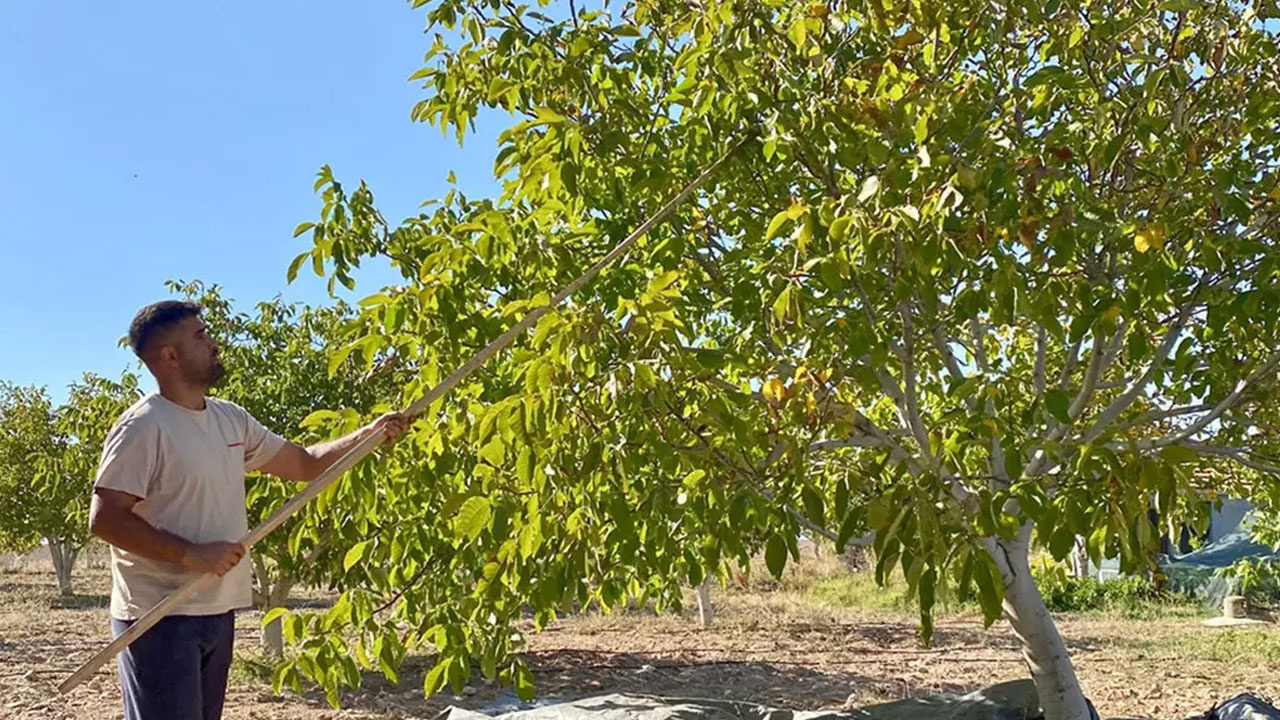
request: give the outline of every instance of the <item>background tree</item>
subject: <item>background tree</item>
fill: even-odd
[[[321,420],[332,417],[355,423],[391,398],[394,379],[390,365],[373,371],[353,361],[331,360],[328,352],[345,344],[342,325],[351,320],[354,313],[341,302],[332,308],[315,309],[299,304],[287,304],[278,298],[255,305],[253,314],[237,311],[218,285],[182,281],[168,283],[170,290],[200,303],[210,332],[218,341],[227,375],[212,393],[240,405],[272,430],[304,444],[320,439],[314,429]],[[323,576],[314,569],[323,566],[325,554],[335,552],[330,536],[356,513],[355,509],[321,502],[299,515],[251,550],[255,602],[264,613],[285,605],[292,588],[300,581],[323,582]],[[246,479],[250,526],[261,523],[295,492],[287,483],[256,473]],[[261,638],[264,653],[278,658],[284,643],[279,620],[265,624]]]
[[[0,527],[7,546],[18,553],[30,550],[43,538],[50,554],[61,594],[72,595],[72,571],[78,555],[90,538],[87,514],[91,488],[105,437],[117,417],[140,397],[137,377],[127,372],[116,382],[90,373],[70,386],[67,402],[54,410],[44,389],[6,386],[0,390],[0,486],[6,501],[0,515]]]
[[[1028,567],[1033,542],[1064,559],[1080,535],[1094,560],[1118,556],[1127,572],[1148,564],[1157,541],[1146,513],[1204,522],[1197,469],[1228,461],[1275,473],[1251,420],[1275,385],[1277,365],[1277,43],[1269,8],[1238,3],[812,2],[651,0],[546,14],[502,0],[424,4],[436,38],[418,78],[428,93],[412,116],[463,138],[479,113],[505,110],[514,117],[494,161],[502,193],[476,200],[452,190],[429,212],[390,226],[363,183],[350,192],[322,168],[320,222],[300,225],[313,247],[294,260],[349,286],[359,258],[382,254],[402,271],[403,283],[367,300],[355,332],[368,358],[392,351],[415,377],[399,399],[405,404],[577,274],[729,146],[753,136],[703,194],[636,247],[626,261],[541,322],[532,337],[435,407],[391,458],[359,468],[336,493],[358,495],[377,532],[343,537],[343,564],[329,566],[344,594],[330,613],[285,624],[303,652],[280,669],[279,682],[358,683],[357,665],[381,666],[390,678],[409,648],[438,651],[425,691],[463,682],[475,661],[483,674],[532,690],[512,623],[531,607],[540,627],[566,607],[651,599],[661,608],[678,602],[680,580],[692,584],[763,547],[770,571],[780,574],[804,526],[844,540],[874,528],[878,578],[900,570],[920,602],[924,638],[939,593],[974,589],[990,623],[1003,616],[1020,640],[1048,718],[1084,720],[1092,714]]]

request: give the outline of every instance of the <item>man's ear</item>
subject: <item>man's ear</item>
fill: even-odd
[[[164,345],[157,350],[156,355],[156,359],[162,367],[177,361],[177,353],[175,348],[171,345]]]

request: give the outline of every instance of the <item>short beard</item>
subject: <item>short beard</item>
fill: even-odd
[[[208,373],[207,384],[208,387],[215,387],[224,376],[225,376],[226,372],[224,367],[220,360],[215,360]]]

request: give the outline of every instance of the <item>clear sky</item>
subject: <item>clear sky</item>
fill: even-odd
[[[409,110],[424,92],[405,78],[419,68],[428,45],[424,15],[401,0],[286,0],[195,3],[154,0],[70,5],[39,0],[6,0],[0,31],[0,380],[47,385],[57,400],[85,370],[116,377],[134,358],[116,345],[137,307],[166,296],[164,280],[197,278],[223,285],[242,307],[278,295],[315,304],[328,301],[324,282],[305,270],[291,287],[284,281],[288,262],[309,245],[309,238],[290,238],[297,223],[315,219],[321,206],[312,188],[315,171],[326,162],[347,186],[366,178],[389,221],[415,213],[421,201],[447,193],[446,176],[455,169],[459,186],[470,193],[491,192],[495,126],[481,128],[465,149],[430,126],[410,122]],[[357,297],[374,291],[393,277],[388,269],[370,268],[357,277]]]

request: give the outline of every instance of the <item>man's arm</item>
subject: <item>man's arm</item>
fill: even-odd
[[[287,441],[273,457],[260,467],[261,471],[286,479],[298,482],[310,482],[320,475],[347,452],[373,433],[381,429],[386,431],[386,442],[394,442],[406,431],[412,421],[407,416],[399,413],[386,413],[369,425],[340,438],[315,444],[305,448]]]
[[[128,493],[97,487],[91,501],[89,520],[90,531],[107,542],[126,551],[152,559],[177,565],[189,571],[223,575],[238,564],[246,551],[240,543],[230,542],[194,543],[155,527],[133,512],[133,506],[141,499]]]

